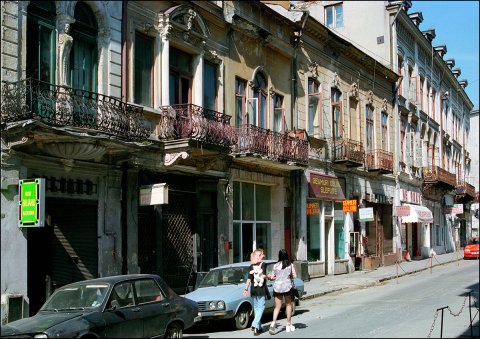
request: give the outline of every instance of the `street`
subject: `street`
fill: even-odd
[[[479,316],[478,312],[479,274],[479,260],[462,260],[437,267],[433,271],[428,270],[389,281],[375,287],[331,294],[302,302],[291,322],[298,328],[294,333],[285,333],[286,318],[279,318],[276,337],[352,337],[379,338],[386,337],[409,338],[418,337],[443,338],[470,337],[470,316],[469,301],[472,305],[471,314],[474,325],[473,336],[478,336]],[[233,336],[238,337],[253,337],[251,330],[234,331],[226,323],[212,323],[204,326],[197,326],[185,332],[184,337],[206,337],[213,338]],[[268,330],[272,315],[264,315],[262,322],[265,332],[259,337],[271,337]],[[442,307],[443,309],[443,334],[442,329]],[[471,290],[470,301],[468,294]]]

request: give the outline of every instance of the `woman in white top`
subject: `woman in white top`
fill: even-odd
[[[273,335],[275,334],[276,321],[282,305],[283,297],[285,297],[287,319],[286,332],[291,332],[295,330],[295,326],[291,324],[292,304],[291,290],[292,288],[292,279],[296,277],[295,268],[290,260],[287,252],[284,248],[279,251],[279,257],[278,262],[274,265],[271,276],[269,278],[274,281],[274,286],[275,308],[273,314],[273,320],[270,326],[269,333]]]

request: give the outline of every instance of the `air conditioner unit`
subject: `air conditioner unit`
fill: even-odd
[[[24,300],[23,295],[19,294],[3,294],[2,297],[2,302],[5,306],[5,313],[7,319],[2,319],[2,326],[3,324],[3,320],[7,323],[24,318],[23,317],[24,311]]]

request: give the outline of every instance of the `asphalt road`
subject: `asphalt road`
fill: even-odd
[[[432,271],[428,270],[386,282],[378,286],[357,290],[334,293],[310,300],[303,301],[292,321],[298,329],[293,333],[285,333],[286,319],[280,318],[275,337],[330,338],[429,338],[470,338],[470,317],[473,318],[473,335],[478,338],[479,330],[478,298],[479,292],[479,261],[470,261],[463,260],[438,267]],[[205,326],[197,326],[185,332],[184,337],[222,338],[229,337],[253,337],[251,330],[234,331],[228,323],[213,322]],[[265,315],[262,324],[266,331],[271,321],[271,315]],[[258,337],[272,337],[272,336],[265,332]],[[443,309],[443,327],[442,324],[442,307]],[[468,293],[472,291],[470,299]],[[469,302],[473,303],[469,309]]]

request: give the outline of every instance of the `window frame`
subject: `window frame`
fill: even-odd
[[[241,127],[247,123],[246,118],[247,118],[246,103],[246,95],[247,81],[244,79],[235,76],[235,110],[236,118],[235,122],[237,127]],[[239,106],[242,112],[238,112]],[[240,107],[238,103],[240,100],[241,104]]]
[[[133,103],[141,105],[151,107],[153,107],[154,103],[154,61],[155,57],[154,53],[155,49],[155,38],[151,37],[136,30],[134,33],[134,45],[135,43],[134,52],[134,78]],[[145,48],[146,44],[149,44],[151,49],[150,69],[149,71],[150,75],[149,94],[149,98],[145,98],[148,102],[144,101],[144,98],[137,98],[137,60],[143,60],[142,65],[145,65],[145,58],[141,57],[137,59],[136,55],[137,49],[137,39],[139,38],[143,39],[143,48]],[[144,79],[143,75],[141,78]]]
[[[340,90],[332,86],[331,93],[331,101],[332,123],[332,136],[333,140],[341,140],[343,137],[343,122],[342,99],[342,94]],[[338,136],[337,133],[335,133],[338,132]]]
[[[311,77],[309,77],[307,81],[307,105],[308,109],[307,113],[308,129],[308,133],[314,136],[319,136],[322,130],[323,124],[323,120],[321,114],[321,108],[322,104],[321,97],[321,83],[317,80]],[[311,110],[312,102],[314,97],[317,98],[317,103],[315,111],[315,114],[312,114],[312,108]],[[317,127],[318,131],[315,130],[315,123],[317,123]]]
[[[329,6],[325,6],[324,17],[325,26],[328,28],[340,28],[344,27],[343,5],[343,3],[337,3],[339,4],[334,4]],[[329,25],[329,12],[331,12],[331,17],[332,21]],[[341,9],[340,11],[337,9]]]

